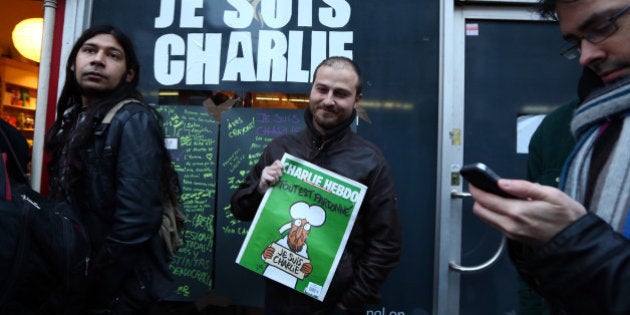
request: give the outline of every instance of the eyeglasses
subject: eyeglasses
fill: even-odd
[[[585,40],[592,44],[596,44],[600,43],[614,34],[619,28],[617,21],[621,16],[630,10],[630,6],[629,6],[622,9],[612,16],[605,18],[605,20],[600,23],[596,23],[595,26],[586,31],[584,35],[570,39],[561,47],[560,54],[569,60],[574,59],[580,55],[580,48],[582,40]]]

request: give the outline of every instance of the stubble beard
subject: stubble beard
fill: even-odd
[[[339,112],[332,107],[331,108],[331,112],[325,110],[326,107],[323,105],[311,105],[311,111],[315,124],[321,128],[326,130],[331,129],[339,125],[342,120],[339,116]]]

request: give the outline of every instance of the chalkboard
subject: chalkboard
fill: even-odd
[[[214,228],[216,189],[217,124],[203,106],[164,105],[156,107],[163,117],[166,143],[179,176],[183,191],[182,195],[184,212],[186,216],[186,228],[183,234],[184,244],[175,255],[170,265],[171,270],[175,276],[177,286],[174,292],[165,299],[176,301],[194,301],[210,292],[213,282],[212,275],[214,244]]]
[[[351,9],[349,22],[337,28],[324,25],[319,22],[320,12],[331,6],[319,1],[291,1],[293,14],[287,26],[274,29],[274,35],[284,34],[288,40],[290,30],[293,39],[300,39],[300,44],[290,48],[291,53],[302,54],[293,61],[277,64],[309,71],[314,52],[325,51],[331,53],[349,52],[361,67],[364,80],[364,96],[360,103],[368,112],[371,123],[361,123],[360,134],[381,148],[391,167],[397,190],[403,231],[403,253],[400,263],[388,278],[382,289],[383,301],[367,312],[375,314],[405,313],[410,314],[430,314],[434,303],[434,280],[438,270],[434,267],[436,240],[436,171],[438,167],[440,100],[438,93],[440,81],[438,68],[440,53],[440,2],[411,0],[389,1],[368,0],[364,1],[335,1]],[[233,35],[251,36],[252,42],[257,43],[261,31],[267,32],[268,28],[255,21],[245,29],[228,27],[223,21],[225,10],[235,11],[227,1],[204,0],[195,2],[196,9],[187,11],[203,20],[203,28],[184,27],[191,20],[180,22],[183,1],[127,0],[92,0],[91,25],[108,24],[116,25],[132,38],[142,65],[140,88],[148,101],[158,103],[159,90],[221,90],[261,92],[305,93],[311,89],[308,83],[276,81],[262,75],[253,81],[221,79],[219,83],[186,81],[187,76],[174,85],[158,84],[158,79],[174,75],[155,71],[155,52],[157,39],[170,34],[187,44],[181,48],[198,51],[203,49],[193,40],[188,41],[188,34],[202,34],[207,38],[220,34],[221,44],[202,50],[206,53],[221,57],[219,62],[220,74],[232,60],[224,58]],[[236,256],[233,252],[224,253],[216,250],[217,279],[214,283],[218,290],[231,275],[223,274],[225,263],[231,267]],[[188,62],[185,73],[204,73],[208,59],[195,60],[179,55],[174,55],[169,59],[176,63]],[[155,22],[164,3],[175,3],[173,25],[158,29]],[[338,38],[352,38],[338,50],[331,50],[330,41],[333,34]],[[312,27],[297,27],[298,21],[304,21],[312,16]],[[312,39],[322,34],[328,39],[314,44]],[[239,54],[236,64],[258,59],[246,59]],[[119,8],[116,14],[110,14],[108,8]],[[250,286],[240,289],[245,294],[250,291]],[[520,38],[524,31],[520,30],[515,38]],[[221,202],[223,208],[228,204],[226,199]],[[274,40],[278,36],[266,36]],[[217,211],[226,211],[218,206]]]
[[[233,108],[224,113],[221,120],[218,180],[216,249],[215,264],[215,291],[217,295],[227,297],[233,304],[248,306],[263,306],[264,281],[261,276],[236,264],[235,260],[251,222],[243,222],[234,218],[230,209],[230,200],[231,196],[245,178],[251,169],[257,162],[267,144],[277,136],[287,133],[296,133],[305,127],[303,116],[304,110],[272,109]]]

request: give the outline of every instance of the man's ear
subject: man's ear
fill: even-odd
[[[354,108],[356,109],[357,108],[359,103],[362,98],[362,93],[358,94],[357,94],[355,98]]]
[[[134,79],[135,75],[135,70],[131,69],[130,69],[128,70],[127,70],[125,79],[127,83],[129,83]]]

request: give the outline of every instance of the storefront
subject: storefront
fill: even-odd
[[[11,14],[6,14],[0,23],[0,117],[20,130],[32,148],[33,143],[35,111],[37,102],[39,62],[39,45],[41,41],[43,20],[43,11],[41,2],[8,0],[2,4],[10,9]]]
[[[517,309],[516,274],[504,254],[494,269],[469,276],[449,267],[449,263],[497,249],[500,237],[488,228],[476,233],[485,239],[468,243],[460,225],[474,222],[452,191],[462,191],[463,184],[456,172],[466,160],[463,138],[478,136],[463,129],[465,100],[503,92],[483,84],[494,78],[513,87],[520,79],[492,61],[512,61],[513,54],[498,57],[490,53],[497,47],[514,47],[501,42],[505,37],[530,38],[523,34],[508,34],[501,29],[534,25],[554,39],[556,26],[527,14],[533,1],[486,1],[486,6],[471,5],[469,1],[443,1],[253,0],[150,0],[142,1],[108,0],[50,0],[45,36],[54,36],[40,65],[51,65],[38,83],[46,85],[48,104],[54,104],[63,78],[66,57],[77,36],[89,25],[113,24],[132,37],[141,61],[140,86],[147,102],[157,107],[167,119],[167,137],[180,144],[183,136],[193,139],[188,150],[183,144],[172,148],[183,163],[180,169],[190,184],[188,193],[192,227],[188,235],[190,241],[171,266],[178,278],[178,287],[170,298],[175,301],[213,301],[256,308],[262,305],[262,279],[233,263],[248,225],[231,219],[228,197],[272,136],[301,129],[301,112],[307,103],[314,67],[327,56],[339,55],[353,58],[363,69],[364,89],[359,120],[353,129],[380,147],[391,165],[397,189],[404,236],[402,260],[382,288],[383,303],[371,306],[368,314],[462,314],[506,313]],[[537,102],[545,113],[573,95],[572,81],[567,80],[561,90],[549,90],[553,98],[534,99],[514,97],[515,112],[506,112],[508,128],[516,128],[516,116],[533,113],[526,105]],[[54,109],[38,98],[34,150],[35,186],[41,185],[44,158],[38,138],[54,118]],[[523,176],[523,154],[511,149],[517,138],[509,132],[507,161],[517,160],[501,172],[509,176]],[[232,128],[240,122],[252,122],[264,136],[231,137]],[[490,98],[493,114],[486,112],[476,124],[495,125],[492,116],[500,114],[502,105]],[[203,152],[204,165],[196,168],[185,162],[194,152]],[[558,54],[554,51],[535,56],[536,62],[549,63]],[[484,135],[489,139],[501,134],[506,127],[502,125]],[[565,77],[571,78],[576,68],[562,63]],[[550,49],[529,41],[526,46],[545,51]],[[507,102],[518,94],[505,89]],[[481,72],[481,80],[464,76]],[[466,55],[481,51],[470,60]],[[467,85],[475,80],[482,87]],[[264,122],[260,116],[275,117]]]

